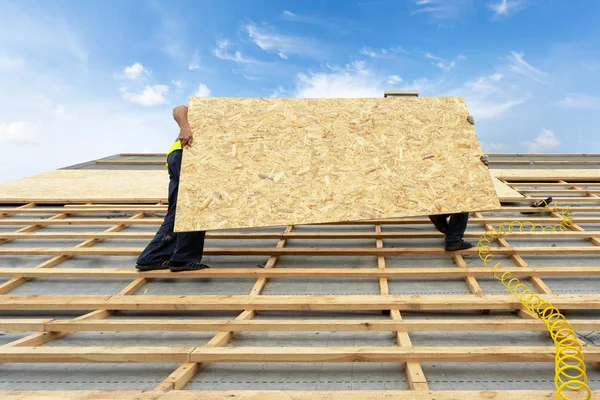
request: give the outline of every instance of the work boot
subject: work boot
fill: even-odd
[[[210,267],[206,265],[199,262],[189,262],[181,264],[180,264],[169,262],[168,265],[169,269],[173,272],[192,271],[200,270],[210,268]]]
[[[145,271],[160,270],[169,269],[169,263],[170,262],[166,261],[161,262],[163,263],[151,265],[153,264],[137,264],[136,267],[139,271]]]
[[[472,247],[472,244],[464,241],[464,240],[459,241],[461,242],[457,242],[447,243],[445,246],[445,250],[448,251],[455,251],[464,250],[468,249]]]
[[[448,223],[446,218],[440,215],[431,215],[433,216],[429,216],[430,221],[432,222],[438,231],[444,234],[446,234],[449,227]]]

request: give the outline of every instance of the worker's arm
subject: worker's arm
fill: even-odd
[[[180,133],[178,137],[182,146],[186,146],[192,144],[193,138],[191,129],[188,122],[188,107],[183,105],[173,108],[173,117],[178,124],[180,128]]]
[[[480,159],[485,165],[489,167],[489,159],[488,155],[485,155],[485,154],[481,156]],[[469,115],[467,118],[467,120],[470,124],[474,125],[474,117]]]

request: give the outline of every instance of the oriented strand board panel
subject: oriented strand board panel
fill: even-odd
[[[511,187],[500,181],[494,177],[492,178],[498,197],[505,200],[513,199],[517,200],[525,198],[523,195],[511,188]]]
[[[95,199],[99,201],[103,199],[121,199],[125,201],[133,201],[137,199],[167,199],[168,193],[168,175],[166,171],[120,170],[110,170],[92,169],[90,170],[57,170],[44,173],[6,183],[0,185],[0,200],[21,199],[67,200],[73,202],[78,200]]]
[[[467,122],[468,110],[461,97],[362,99],[270,99],[248,98],[201,98],[191,97],[188,116],[194,135],[193,145],[184,152],[176,221],[176,231],[333,222],[496,209],[500,206],[489,172],[479,158],[482,152],[472,125]]]
[[[558,180],[562,179],[567,180],[596,181],[600,181],[600,169],[588,168],[590,169],[568,169],[495,169],[491,170],[493,176],[502,179],[535,181],[552,180]]]

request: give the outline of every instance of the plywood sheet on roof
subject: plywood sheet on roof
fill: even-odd
[[[315,223],[497,209],[499,204],[489,172],[479,159],[482,152],[473,127],[465,120],[469,114],[464,99],[457,97],[440,98],[324,99],[190,98],[189,119],[195,138],[192,147],[184,152],[176,222],[176,231]]]
[[[499,197],[504,200],[517,200],[525,198],[523,195],[511,188],[511,187],[500,181],[497,178],[493,177],[493,181],[496,192]]]
[[[567,180],[585,180],[600,181],[600,169],[596,169],[592,168],[588,169],[574,169],[563,168],[559,169],[495,169],[491,170],[493,176],[501,179],[505,179],[537,181],[542,180],[558,180],[562,179]]]
[[[94,170],[56,170],[2,184],[0,186],[0,200],[19,199],[23,201],[40,199],[51,200],[67,200],[72,202],[95,199],[99,201],[106,199],[117,199],[125,201],[134,201],[138,199],[147,199],[166,200],[168,193],[168,175],[166,171],[108,170],[92,169]]]

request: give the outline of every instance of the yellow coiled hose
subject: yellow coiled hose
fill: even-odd
[[[499,271],[502,263],[498,262],[491,266],[494,275],[528,310],[539,317],[545,324],[556,347],[555,368],[555,377],[554,382],[557,393],[556,399],[569,399],[567,391],[579,391],[584,389],[587,393],[586,400],[591,399],[591,391],[588,382],[582,346],[569,322],[552,304],[543,300],[516,277],[511,277],[511,273]],[[491,245],[493,241],[513,232],[522,232],[528,229],[532,231],[564,231],[573,226],[572,219],[575,215],[570,212],[570,206],[559,207],[556,203],[552,208],[544,201],[543,203],[548,211],[560,213],[562,220],[559,224],[546,226],[527,222],[513,221],[494,226],[482,234],[478,242],[478,253],[485,266],[489,268],[494,258]]]

